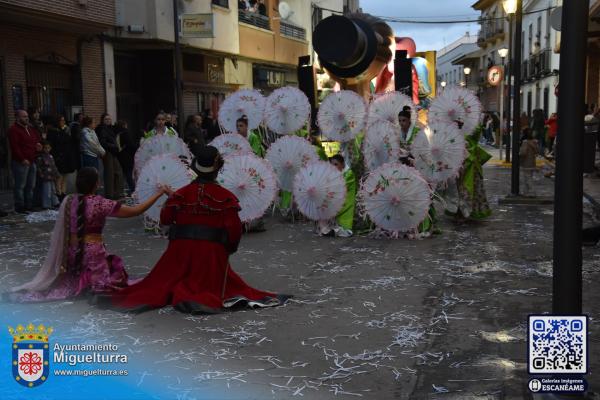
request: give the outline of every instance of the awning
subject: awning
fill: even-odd
[[[476,50],[474,51],[466,54],[456,58],[456,59],[452,60],[452,65],[462,65],[468,62],[472,62],[474,60],[479,60],[483,54],[484,54],[482,50]]]

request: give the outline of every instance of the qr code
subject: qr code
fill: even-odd
[[[529,374],[537,374],[575,373],[582,374],[587,373],[587,316],[562,316],[534,315],[529,317],[529,338],[528,342],[529,356]]]

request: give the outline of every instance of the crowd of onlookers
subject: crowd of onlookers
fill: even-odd
[[[243,11],[257,13],[264,16],[267,16],[267,9],[265,3],[264,5],[264,0],[238,0],[238,10]]]
[[[64,197],[74,190],[76,172],[82,167],[94,167],[102,172],[102,183],[104,196],[110,199],[122,199],[135,190],[135,183],[133,175],[135,154],[142,138],[158,134],[169,133],[179,137],[176,111],[171,113],[160,111],[143,132],[130,132],[127,121],[119,120],[115,122],[110,114],[104,112],[97,122],[93,117],[80,113],[74,115],[73,121],[68,124],[64,115],[42,117],[38,109],[31,108],[27,110],[17,110],[15,114],[15,123],[9,128],[8,136],[11,153],[11,169],[14,181],[14,204],[15,212],[24,214],[45,209],[56,209]],[[208,143],[221,132],[216,121],[213,117],[211,111],[207,109],[201,114],[190,115],[187,119],[183,131],[183,138],[188,145]]]

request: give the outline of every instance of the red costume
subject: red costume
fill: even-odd
[[[170,240],[168,247],[149,275],[138,283],[124,289],[113,296],[113,304],[119,308],[134,311],[139,311],[171,305],[184,312],[219,312],[224,307],[230,307],[238,303],[246,303],[252,306],[274,306],[282,304],[286,298],[273,293],[260,291],[248,286],[229,266],[228,256],[236,251],[242,234],[242,225],[238,215],[240,209],[238,201],[232,193],[215,183],[197,181],[180,189],[167,200],[161,212],[161,224],[171,225]]]

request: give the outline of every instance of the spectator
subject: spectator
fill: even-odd
[[[101,145],[95,132],[92,128],[94,120],[91,117],[85,116],[82,121],[82,132],[80,145],[82,162],[81,163],[81,167],[92,167],[99,171],[100,164],[99,158],[103,158],[106,152]]]
[[[51,152],[52,148],[50,142],[46,141],[42,141],[42,151],[36,158],[37,177],[41,183],[41,205],[44,210],[52,208],[56,208],[59,204],[55,189],[57,179],[60,175]]]
[[[484,125],[485,129],[484,131],[485,143],[489,145],[493,143],[493,120],[491,114],[486,114],[485,118],[484,119]]]
[[[154,122],[154,128],[145,134],[144,139],[147,139],[156,135],[161,135],[165,134],[174,136],[178,136],[177,132],[173,128],[168,127],[167,122],[170,118],[170,114],[166,114],[161,111],[156,115]]]
[[[202,116],[203,121],[202,126],[206,133],[206,142],[209,143],[216,137],[220,135],[220,131],[217,120],[213,118],[213,115],[211,109],[205,109]]]
[[[202,118],[199,114],[189,115],[186,121],[184,135],[184,139],[190,148],[197,145],[203,146],[206,145],[206,133],[204,129],[202,129],[203,122]]]
[[[557,119],[557,115],[556,113],[552,113],[549,118],[545,122],[546,127],[547,125],[548,131],[548,151],[551,155],[552,154],[554,150],[554,143],[556,138],[558,126]]]
[[[267,16],[267,9],[265,3],[264,5],[264,0],[259,0],[258,3],[258,11],[260,15]]]
[[[35,186],[36,178],[36,168],[34,162],[37,151],[41,151],[41,138],[38,130],[29,125],[29,120],[28,113],[23,110],[17,110],[15,114],[16,122],[9,128],[8,135],[12,157],[11,166],[14,179],[14,206],[17,213],[25,214],[27,210],[32,210],[33,204],[33,190]]]
[[[79,151],[77,146],[79,141],[74,137],[66,123],[64,116],[61,115],[57,117],[58,123],[56,127],[48,130],[48,140],[52,149],[51,153],[59,173],[59,175],[56,180],[56,195],[61,202],[67,193],[67,181],[74,181],[74,174],[78,166]]]
[[[44,140],[46,139],[46,129],[41,117],[40,110],[35,107],[28,107],[28,114],[30,117],[30,125],[36,129],[40,135],[41,139]]]
[[[82,139],[81,137],[82,133],[82,122],[84,117],[84,113],[76,113],[73,120],[69,126],[69,127],[73,141],[73,152],[79,155],[79,157],[76,157],[76,170],[79,170],[81,167],[80,144]]]
[[[116,125],[117,142],[119,146],[120,150],[118,157],[129,192],[131,195],[135,190],[135,183],[133,178],[134,158],[137,149],[137,145],[132,133],[129,131],[127,121],[119,120]]]
[[[530,128],[526,128],[523,132],[523,139],[520,147],[519,156],[520,168],[523,178],[524,189],[523,194],[527,197],[535,197],[535,194],[533,190],[533,176],[536,169],[536,156],[539,151],[538,141],[533,137],[533,133]]]
[[[176,133],[179,131],[178,122],[178,115],[176,110],[170,113],[170,125],[166,125],[169,127],[173,129]]]
[[[238,10],[241,11],[247,11],[248,7],[248,5],[246,1],[244,0],[238,0]]]
[[[249,0],[249,4],[248,11],[251,12],[255,13],[258,12],[258,1],[256,0]]]
[[[106,152],[103,162],[104,170],[104,196],[109,199],[116,200],[120,199],[123,194],[123,175],[121,166],[118,160],[120,149],[118,144],[115,130],[113,126],[112,119],[109,114],[105,113],[101,115],[101,124],[97,126],[96,131],[100,144]]]
[[[535,109],[533,112],[533,117],[531,122],[531,126],[533,133],[533,135],[538,142],[540,153],[543,157],[545,148],[545,124],[544,111],[541,109]]]
[[[522,112],[521,116],[520,117],[520,129],[522,133],[525,128],[529,128],[530,124],[529,118],[527,114],[528,113]]]

